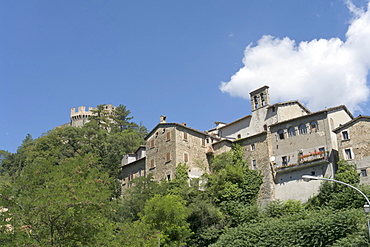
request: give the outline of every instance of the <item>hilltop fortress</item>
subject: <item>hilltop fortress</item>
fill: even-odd
[[[334,107],[315,112],[309,110],[298,101],[290,101],[271,104],[268,85],[250,92],[250,101],[252,113],[230,123],[215,122],[216,128],[204,131],[200,131],[189,127],[183,123],[168,123],[165,116],[161,116],[159,122],[149,133],[145,138],[146,144],[137,148],[134,153],[124,155],[122,161],[122,190],[131,186],[132,179],[150,174],[158,181],[165,179],[170,180],[174,178],[176,166],[180,163],[187,164],[190,182],[198,181],[204,173],[211,172],[210,159],[215,155],[231,150],[233,143],[240,144],[242,148],[250,169],[261,170],[263,177],[263,182],[259,196],[259,201],[262,205],[277,199],[285,200],[294,199],[304,201],[317,192],[321,181],[313,181],[309,184],[303,182],[302,175],[311,175],[331,178],[335,177],[338,159],[344,159],[351,163],[356,163],[358,171],[361,175],[361,183],[370,183],[367,175],[369,167],[370,155],[370,117],[360,116],[355,118],[344,105]]]
[[[70,109],[70,122],[57,127],[67,126],[71,126],[80,127],[84,125],[88,122],[89,122],[89,118],[93,115],[93,110],[97,110],[98,109],[93,107],[79,106],[76,111],[76,107],[74,107]],[[110,115],[112,112],[116,107],[111,104],[105,105],[105,109]]]

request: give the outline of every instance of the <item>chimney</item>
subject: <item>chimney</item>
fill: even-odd
[[[166,123],[166,116],[165,115],[161,115],[160,118],[160,123]]]

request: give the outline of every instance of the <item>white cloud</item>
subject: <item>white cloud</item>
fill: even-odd
[[[286,36],[282,39],[264,35],[258,42],[256,46],[249,45],[245,50],[243,60],[244,66],[232,76],[229,82],[222,82],[220,86],[221,91],[237,97],[249,98],[249,92],[264,85],[270,85],[270,95],[272,102],[276,102],[296,99],[306,104],[309,109],[314,111],[333,106],[344,104],[352,111],[360,110],[361,104],[366,103],[369,96],[369,89],[366,79],[370,66],[370,2],[366,11],[355,7],[349,0],[347,4],[348,8],[354,16],[346,34],[346,40],[342,41],[338,38],[313,40],[297,43]]]

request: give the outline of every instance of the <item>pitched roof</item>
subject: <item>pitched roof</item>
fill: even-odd
[[[272,105],[268,106],[268,108],[277,107],[275,106],[280,106],[280,105],[282,106],[292,104],[298,104],[302,109],[306,111],[306,113],[311,113],[311,111],[309,110],[302,104],[298,101],[296,100],[291,100],[293,101],[289,101],[276,103]]]
[[[188,130],[201,134],[205,136],[208,136],[213,138],[215,137],[204,132],[200,131],[196,129],[191,128],[183,124],[175,123],[159,123],[152,129],[144,139],[147,140],[158,128],[163,127],[176,126],[187,129]]]
[[[305,115],[300,116],[295,118],[290,119],[280,122],[274,123],[276,124],[272,124],[269,126],[273,126],[277,125],[291,121],[298,120],[296,119],[303,118],[319,114],[327,112],[330,112],[342,109],[345,110],[348,115],[353,119],[353,116],[349,111],[345,105],[341,105],[339,106],[333,107],[322,110]]]
[[[248,118],[250,118],[253,116],[251,115],[247,115],[245,116],[240,118],[221,127],[218,129],[221,129],[229,126],[236,123]]]
[[[367,119],[370,120],[370,116],[365,116],[359,115],[359,116],[345,123],[334,129],[333,128],[333,132],[337,133],[342,130],[346,128],[348,128],[348,126],[363,119]]]

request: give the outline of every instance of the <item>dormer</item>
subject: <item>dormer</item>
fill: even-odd
[[[270,99],[268,91],[269,87],[268,86],[264,86],[260,88],[251,92],[250,91],[251,107],[252,111],[254,111],[262,107],[268,106],[270,103]]]

